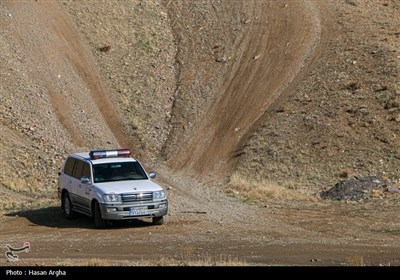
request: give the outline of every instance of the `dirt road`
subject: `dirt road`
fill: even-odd
[[[158,165],[159,181],[169,191],[170,211],[163,226],[152,226],[148,223],[116,224],[110,229],[96,230],[91,219],[83,217],[70,221],[63,219],[58,206],[54,204],[35,210],[13,213],[7,210],[0,218],[0,243],[18,247],[26,241],[31,243],[31,251],[19,255],[21,261],[10,263],[4,257],[0,258],[0,265],[79,265],[98,264],[102,265],[169,264],[196,264],[300,265],[400,265],[400,256],[398,208],[398,196],[372,199],[368,202],[351,204],[316,201],[279,201],[271,199],[263,203],[254,203],[230,197],[223,192],[224,186],[207,178],[200,181],[184,175],[189,170],[201,174],[214,173],[222,177],[234,162],[234,154],[256,126],[258,120],[294,87],[299,79],[306,74],[324,46],[328,28],[324,21],[329,17],[322,1],[283,1],[244,1],[244,26],[248,29],[233,40],[230,56],[218,58],[229,66],[224,68],[210,68],[209,76],[214,76],[219,95],[213,95],[204,101],[206,110],[199,112],[189,128],[174,128],[166,145],[169,169],[162,165]],[[63,25],[54,24],[49,32],[60,38],[68,37],[64,46],[63,40],[49,49],[61,48],[61,52],[54,53],[62,61],[66,60],[86,86],[88,99],[84,98],[76,84],[76,91],[67,102],[49,88],[50,103],[58,120],[77,146],[84,146],[88,138],[79,136],[86,124],[77,120],[91,114],[94,119],[103,119],[108,132],[122,145],[129,145],[130,141],[122,130],[121,123],[104,89],[93,62],[81,59],[89,56],[69,28],[66,18]],[[42,16],[40,20],[48,22],[65,17],[57,4],[52,8],[54,15],[43,13],[51,3],[38,4],[30,7]],[[85,109],[78,112],[74,120],[68,118],[66,110],[80,102]],[[179,83],[194,83],[182,68]],[[36,56],[33,63],[37,63],[47,55]],[[37,82],[41,84],[51,84],[54,79]],[[176,106],[175,117],[181,113]],[[92,136],[98,133],[92,126]],[[46,25],[35,21],[30,24]],[[48,46],[38,45],[46,51]],[[24,30],[23,24],[16,30]],[[169,1],[169,5],[174,5],[175,1]]]
[[[202,264],[207,265],[243,265],[387,265],[396,266],[400,265],[400,250],[396,200],[376,200],[353,204],[325,202],[308,202],[288,203],[272,200],[267,203],[259,204],[243,202],[225,195],[219,186],[210,186],[174,178],[173,172],[163,169],[164,176],[158,180],[169,189],[170,211],[163,226],[153,226],[146,221],[129,224],[117,224],[108,229],[102,230],[95,229],[93,220],[83,216],[73,220],[65,220],[61,215],[59,207],[52,207],[1,216],[0,231],[0,239],[3,244],[8,244],[18,247],[26,241],[31,243],[31,252],[19,254],[20,262],[6,262],[5,257],[0,258],[1,265],[156,265]]]

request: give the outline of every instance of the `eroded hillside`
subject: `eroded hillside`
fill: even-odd
[[[332,16],[327,41],[312,69],[290,93],[264,116],[257,130],[243,146],[237,168],[241,174],[250,174],[258,179],[265,179],[294,186],[298,185],[313,186],[318,189],[333,185],[337,180],[354,176],[378,175],[393,180],[399,180],[400,170],[400,37],[399,31],[400,21],[400,1],[342,1],[333,1],[328,4]]]
[[[57,173],[66,154],[83,150],[128,146],[148,166],[167,165],[173,170],[194,176],[213,174],[217,180],[227,179],[232,172],[246,177],[317,189],[328,187],[340,178],[356,175],[377,175],[398,180],[400,162],[399,129],[400,125],[399,50],[400,2],[387,0],[370,2],[358,1],[154,1],[133,0],[129,1],[88,1],[32,2],[2,1],[0,5],[1,101],[1,188],[3,208],[23,207],[41,197],[55,197]],[[6,198],[15,193],[25,194],[16,202]]]
[[[399,76],[400,66],[400,2],[396,0],[278,0],[238,0],[16,1],[0,1],[0,127],[1,131],[0,194],[0,241],[17,247],[29,240],[32,246],[30,252],[21,252],[20,262],[8,262],[6,258],[0,258],[0,265],[120,265],[324,265],[400,265],[399,248],[400,100]],[[169,199],[169,211],[164,225],[152,226],[145,220],[114,224],[108,229],[96,230],[90,217],[81,216],[73,220],[63,219],[57,198],[57,174],[66,155],[71,152],[127,146],[140,158],[148,169],[155,168],[159,175],[156,180],[164,187]],[[397,182],[392,184],[369,177],[380,189],[359,189],[353,201],[320,200],[314,193],[332,186],[339,180],[354,175],[378,175]],[[330,192],[339,195],[348,193],[338,188]]]

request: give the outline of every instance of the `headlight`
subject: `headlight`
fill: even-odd
[[[121,196],[122,195],[116,194],[110,193],[112,194],[104,194],[103,197],[104,201],[107,202],[120,202],[122,201]]]
[[[153,192],[153,200],[160,200],[165,198],[165,194],[164,191],[156,191],[158,192]]]

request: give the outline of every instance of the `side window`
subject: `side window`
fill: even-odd
[[[83,172],[84,162],[80,160],[76,160],[78,161],[76,162],[73,174],[73,177],[80,180],[82,176]]]
[[[90,169],[90,165],[88,163],[84,163],[82,176],[85,176],[90,179],[91,178]]]
[[[64,173],[67,175],[72,176],[74,165],[76,161],[76,159],[71,157],[69,158],[68,158],[64,168]]]

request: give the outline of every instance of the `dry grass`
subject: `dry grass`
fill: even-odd
[[[204,253],[199,254],[195,253],[196,251],[196,247],[189,245],[183,247],[179,255],[175,256],[156,255],[150,258],[142,259],[139,263],[139,265],[144,266],[245,266],[248,264],[246,262],[241,260],[237,257],[232,256],[228,255],[219,255],[215,256]]]
[[[270,198],[288,200],[315,200],[317,199],[310,194],[295,188],[289,188],[285,186],[279,185],[269,181],[257,181],[248,179],[244,177],[238,173],[234,173],[231,177],[229,182],[229,186],[225,190],[226,193],[234,196],[241,197],[246,199],[259,200],[261,201]]]
[[[20,178],[16,176],[12,177],[13,176],[2,176],[0,179],[0,185],[5,188],[18,193],[24,193],[28,194],[35,193],[41,193],[41,195],[48,197],[54,197],[56,194],[57,185],[53,182],[46,182],[38,178],[32,177],[24,178]]]
[[[139,265],[146,266],[246,266],[247,264],[246,262],[241,260],[237,257],[222,255],[216,256],[212,256],[208,254],[203,254],[197,255],[184,253],[180,258],[175,258],[160,256],[156,259],[144,260],[143,258]]]
[[[20,192],[33,191],[33,187],[27,183],[25,179],[17,178],[18,177],[14,178],[5,178],[1,181],[3,181],[3,185],[9,189],[16,192]]]
[[[346,263],[350,266],[365,266],[364,260],[363,256],[355,255],[353,256],[348,256],[346,259]]]
[[[35,260],[23,259],[18,262],[14,263],[15,265],[32,266],[62,266],[66,267],[71,266],[119,266],[126,265],[126,261],[116,261],[104,259],[96,258],[92,258],[87,260],[85,259],[71,259],[62,259],[58,260],[38,259]]]
[[[1,199],[0,200],[0,211],[23,211],[29,209],[34,209],[47,207],[59,205],[59,200],[56,198],[43,197],[39,198],[31,196],[27,194],[16,193],[12,194],[0,195]],[[0,184],[0,188],[2,187]]]
[[[14,265],[35,266],[87,266],[85,267],[92,266],[94,267],[99,266],[124,266],[128,267],[133,266],[150,266],[154,267],[159,266],[205,266],[209,267],[214,266],[247,266],[246,262],[240,260],[236,257],[222,255],[215,257],[205,254],[199,255],[186,255],[179,258],[161,256],[154,256],[153,258],[149,259],[142,258],[141,260],[118,260],[95,258],[86,260],[84,259],[63,259],[58,261],[41,259],[42,260],[34,260],[24,259]],[[2,264],[0,261],[0,267]]]
[[[95,258],[90,259],[87,263],[87,266],[110,266],[110,261],[105,259]]]
[[[58,200],[57,195],[57,184],[53,181],[44,181],[38,178],[31,176],[21,178],[18,174],[11,176],[7,175],[5,172],[0,175],[0,210],[14,210],[14,211],[40,207],[40,206],[54,203],[55,200]]]
[[[156,42],[152,38],[147,31],[144,31],[143,33],[139,35],[139,40],[137,44],[138,48],[148,53],[154,53],[157,49]]]
[[[91,266],[153,266],[151,267],[160,266],[203,266],[207,267],[216,266],[245,266],[249,265],[243,260],[240,260],[238,256],[226,255],[221,254],[219,255],[211,255],[207,253],[196,253],[196,246],[188,245],[183,247],[179,253],[175,255],[169,255],[155,254],[150,256],[143,256],[139,259],[124,260],[96,258],[86,259],[79,258],[75,259],[66,258],[57,260],[53,259],[35,259],[37,260],[22,259],[18,264],[26,266]]]

